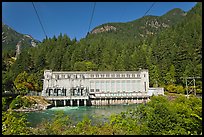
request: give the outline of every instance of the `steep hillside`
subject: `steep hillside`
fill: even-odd
[[[2,22],[2,49],[5,50],[14,50],[18,47],[16,47],[17,44],[21,45],[22,50],[23,48],[32,47],[36,47],[36,46],[40,41],[34,39],[29,35],[27,35],[21,34],[17,32],[11,28],[7,25]]]
[[[112,37],[124,40],[125,39],[136,39],[138,40],[143,39],[150,36],[155,35],[162,30],[163,30],[177,24],[178,23],[185,17],[187,13],[186,13],[180,9],[176,8],[168,12],[162,16],[146,16],[142,18],[130,22],[124,23],[108,23],[98,26],[91,31],[90,35],[95,35],[91,38],[95,38],[97,34],[99,34],[104,33],[101,35],[107,35],[109,38],[110,36]],[[103,34],[106,33],[108,34]]]

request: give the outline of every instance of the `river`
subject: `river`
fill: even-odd
[[[97,121],[108,121],[108,117],[112,114],[118,114],[129,109],[133,109],[136,108],[137,104],[133,104],[131,105],[122,105],[104,106],[88,106],[70,107],[69,106],[63,107],[55,107],[42,111],[35,112],[31,112],[27,113],[28,115],[28,120],[31,124],[32,127],[34,127],[38,124],[44,119],[49,119],[51,118],[56,114],[54,113],[60,110],[63,111],[65,115],[67,115],[76,123],[80,121],[86,116],[88,116],[93,122],[93,123]]]

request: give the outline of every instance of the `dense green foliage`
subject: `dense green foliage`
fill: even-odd
[[[29,125],[28,121],[27,123],[26,115],[22,113],[20,113],[9,111],[5,111],[7,112],[2,112],[2,134],[5,135],[26,135],[32,133],[30,130]]]
[[[19,95],[20,96],[18,96],[14,99],[12,101],[9,106],[10,109],[18,109],[22,107],[29,107],[33,104],[36,103],[32,101],[27,99],[26,97],[23,97]]]

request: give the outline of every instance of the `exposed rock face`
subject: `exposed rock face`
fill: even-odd
[[[148,25],[157,29],[157,28],[162,27],[167,28],[165,27],[169,27],[170,26],[166,24],[162,22],[163,23],[160,23],[155,19],[151,21],[148,21],[144,24],[147,26]]]
[[[116,31],[116,27],[107,25],[105,26],[104,26],[100,28],[94,29],[91,33],[91,34],[95,34],[105,32],[112,31],[110,30]]]
[[[21,98],[26,98],[31,101],[36,102],[34,103],[29,107],[26,107],[22,106],[21,108],[17,109],[12,109],[13,111],[26,112],[38,111],[45,110],[51,107],[53,105],[49,103],[41,96],[25,96]]]
[[[36,47],[37,45],[32,39],[31,43],[32,47]]]
[[[7,35],[6,37],[4,32],[2,32],[2,43],[6,41]]]
[[[21,41],[19,41],[16,46],[16,59],[17,57],[20,53]]]

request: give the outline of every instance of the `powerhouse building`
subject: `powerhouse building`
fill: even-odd
[[[136,96],[141,94],[146,95],[149,88],[149,77],[148,70],[140,69],[142,70],[136,71],[83,71],[59,71],[45,70],[44,72],[43,87],[42,96],[48,97],[49,96],[89,96],[90,98],[99,97],[97,96],[104,97],[131,96]]]

